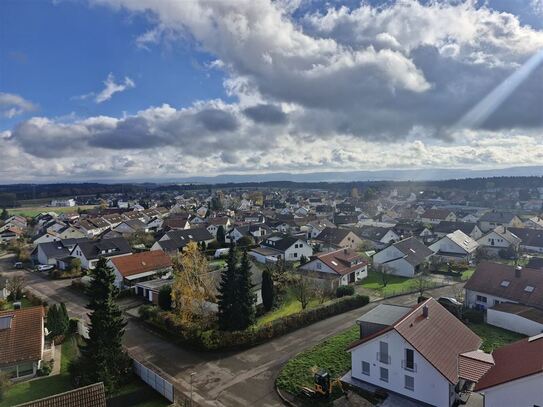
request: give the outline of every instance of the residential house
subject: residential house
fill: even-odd
[[[543,365],[542,361],[543,349],[543,335],[541,333],[495,349],[492,353],[494,364],[482,377],[473,389],[484,396],[484,407],[543,406]]]
[[[477,351],[483,341],[435,300],[431,297],[404,314],[405,310],[394,310],[400,312],[386,313],[386,318],[376,321],[375,325],[389,325],[368,335],[364,335],[347,349],[351,354],[351,371],[341,379],[351,385],[363,387],[367,392],[369,386],[373,390],[382,389],[396,397],[396,402],[390,405],[402,405],[408,399],[434,406],[449,407],[458,402],[461,393],[470,382],[465,380],[459,360],[461,355]],[[391,323],[395,317],[399,318]]]
[[[406,277],[412,277],[419,272],[422,265],[427,260],[433,255],[434,252],[413,236],[393,244],[384,249],[373,256],[373,262],[374,266],[381,266],[386,268],[390,274]]]
[[[265,263],[273,259],[277,260],[282,259],[288,261],[299,261],[302,256],[308,258],[313,255],[313,251],[307,242],[298,237],[283,235],[272,235],[262,241],[259,248],[252,249],[249,253],[255,260],[261,263]]]
[[[6,372],[10,378],[14,380],[28,378],[35,376],[43,358],[45,345],[44,318],[44,308],[41,306],[8,311],[0,311],[0,371]]]
[[[476,241],[458,229],[457,231],[448,234],[436,242],[429,246],[429,249],[433,251],[438,258],[443,261],[462,262],[470,261],[475,255],[478,245]]]
[[[371,248],[379,250],[395,242],[400,240],[400,236],[396,233],[393,227],[367,226],[363,226],[358,228],[354,228],[355,234],[364,240]]]
[[[164,251],[145,251],[147,252],[136,253],[124,256],[109,258],[108,265],[115,271],[115,285],[120,288],[132,287],[136,283],[148,280],[172,271],[172,262],[170,257]]]
[[[23,217],[18,215],[15,215],[10,217],[4,221],[4,228],[7,227],[11,227],[15,226],[23,230],[27,228],[27,223],[26,218]]]
[[[231,241],[236,242],[243,237],[249,237],[253,239],[257,243],[267,236],[273,231],[265,224],[251,224],[247,225],[236,226],[226,233],[225,237],[227,242]]]
[[[98,260],[102,257],[109,259],[114,257],[130,255],[133,252],[127,240],[121,237],[122,238],[100,239],[102,240],[86,241],[77,243],[71,251],[70,256],[77,258],[81,261],[82,268],[87,269],[94,269]]]
[[[162,224],[162,229],[167,230],[165,231],[172,230],[185,230],[190,228],[190,224],[189,220],[191,215],[185,214],[180,214],[178,215],[173,215],[165,219]]]
[[[368,262],[361,256],[351,249],[340,249],[331,252],[319,254],[310,258],[308,262],[298,267],[297,272],[301,275],[308,277],[315,281],[317,281],[323,286],[331,290],[335,290],[339,286],[351,284],[362,280],[367,277],[367,268]]]
[[[92,384],[43,398],[20,404],[14,407],[107,407],[105,389],[103,383],[99,381],[99,383]]]
[[[483,236],[483,232],[479,228],[477,224],[472,222],[450,221],[443,221],[433,227],[432,230],[436,237],[441,238],[445,236],[458,230],[471,237],[472,239],[477,240]]]
[[[427,209],[421,216],[421,222],[425,224],[429,224],[436,225],[443,221],[449,221],[453,222],[457,221],[455,213],[447,209],[438,208],[436,209]]]
[[[514,253],[518,252],[521,241],[521,239],[511,232],[510,229],[504,226],[499,226],[476,241],[479,245],[479,246],[485,250],[489,255],[497,256],[501,250],[507,250]]]
[[[174,255],[182,251],[189,242],[194,242],[200,245],[203,241],[206,245],[214,240],[213,236],[204,228],[195,228],[197,229],[177,230],[172,230],[167,232],[151,247],[151,251],[157,250],[161,250],[171,255]]]
[[[232,224],[230,218],[226,217],[217,217],[213,218],[210,218],[206,219],[206,228],[211,235],[216,238],[219,227],[222,226],[224,230],[225,233],[229,230]]]
[[[92,238],[100,234],[106,230],[110,229],[110,224],[101,218],[87,218],[79,221],[79,229],[85,233],[87,237]]]
[[[72,198],[68,199],[62,199],[52,200],[50,206],[55,207],[73,207],[76,205],[76,201]]]
[[[486,309],[500,303],[504,302],[517,303],[543,309],[543,274],[541,270],[492,262],[490,261],[484,261],[479,264],[474,273],[465,285],[465,305],[471,308],[475,308]]]
[[[539,229],[521,228],[508,228],[508,231],[516,236],[521,240],[519,245],[520,249],[525,251],[532,252],[543,253],[543,230]]]
[[[23,235],[23,231],[17,227],[16,226],[12,226],[8,228],[1,231],[0,232],[0,243],[7,242],[17,239]]]
[[[102,219],[109,223],[110,227],[113,228],[119,225],[125,219],[122,215],[117,213],[116,213],[111,214],[102,216]]]
[[[112,230],[124,236],[130,236],[138,232],[143,232],[145,233],[149,231],[147,224],[138,219],[133,219],[131,220],[126,220],[117,225],[117,226]]]
[[[485,233],[495,229],[495,228],[499,226],[512,227],[523,227],[523,223],[521,219],[512,212],[500,211],[493,210],[482,215],[479,220],[479,224],[481,231],[485,232]]]
[[[78,239],[85,238],[86,234],[80,230],[74,227],[69,225],[65,225],[55,233],[56,236],[62,240],[67,239]]]
[[[343,248],[358,249],[362,245],[363,241],[353,230],[345,228],[341,228],[325,227],[314,240],[319,244],[320,244],[321,250],[326,251],[335,250],[338,248]]]
[[[78,239],[71,239],[57,240],[38,244],[31,253],[32,260],[34,264],[53,265],[59,267],[59,261],[66,259],[70,257],[70,253],[77,243],[88,241],[90,239],[84,238]]]
[[[526,228],[537,229],[543,229],[543,218],[542,218],[538,216],[534,216],[524,221],[524,225]]]
[[[307,234],[308,239],[314,239],[326,228],[335,228],[334,224],[328,220],[324,218],[321,219],[318,219],[308,222],[300,227],[300,231],[308,233]]]

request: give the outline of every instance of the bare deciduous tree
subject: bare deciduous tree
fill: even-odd
[[[315,297],[315,286],[313,282],[309,278],[302,276],[297,277],[293,286],[293,290],[295,297],[301,304],[302,310],[306,309],[311,299]]]
[[[10,294],[13,300],[20,300],[23,294],[23,290],[26,284],[26,280],[24,276],[20,275],[16,275],[11,277],[7,280],[6,287]]]

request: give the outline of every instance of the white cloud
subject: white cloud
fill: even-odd
[[[134,81],[128,77],[124,77],[124,82],[120,83],[116,83],[113,74],[109,73],[108,77],[104,82],[105,88],[101,92],[96,95],[95,99],[96,103],[101,103],[110,99],[115,93],[122,92],[128,89],[136,87]]]
[[[123,82],[117,83],[115,81],[114,75],[111,73],[109,73],[106,79],[103,83],[105,86],[103,90],[98,93],[92,92],[85,94],[72,97],[72,99],[79,100],[85,100],[91,98],[98,104],[106,101],[110,100],[113,95],[135,87],[135,82],[126,75]]]
[[[0,92],[0,114],[5,117],[9,119],[27,112],[32,112],[30,111],[36,110],[36,106],[31,102],[16,94]]]

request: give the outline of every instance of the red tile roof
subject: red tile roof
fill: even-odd
[[[331,252],[317,255],[315,260],[320,260],[330,268],[340,275],[346,275],[367,265],[367,261],[357,253],[349,249],[341,249]]]
[[[168,268],[172,265],[171,259],[167,254],[160,250],[155,251],[143,252],[124,256],[116,257],[111,259],[112,262],[123,277],[126,277],[142,273]]]
[[[79,388],[69,391],[44,398],[21,404],[15,407],[106,407],[106,401],[105,390],[102,382]]]
[[[492,387],[528,376],[543,372],[543,334],[534,337],[521,340],[497,349],[492,354],[495,361],[495,365],[482,378],[476,385],[475,390],[478,391]]]
[[[458,361],[459,377],[468,380],[472,382],[477,383],[484,374],[486,374],[491,367],[494,366],[494,361],[491,355],[479,350],[464,353],[460,355]]]
[[[41,359],[43,348],[42,344],[44,332],[43,322],[44,312],[43,307],[39,306],[10,311],[4,311],[0,312],[0,318],[11,317],[11,327],[0,330],[0,366],[5,366],[27,361],[36,361]]]
[[[410,312],[393,325],[369,337],[363,339],[352,344],[349,349],[350,350],[365,342],[393,329],[397,332],[450,382],[454,384],[458,382],[458,355],[478,349],[482,340],[434,299],[430,298],[417,306]],[[428,310],[428,318],[423,315],[425,306]]]

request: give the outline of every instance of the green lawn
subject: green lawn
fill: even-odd
[[[283,304],[279,307],[265,314],[257,319],[256,325],[260,326],[273,321],[280,318],[297,313],[303,311],[300,302],[296,299],[292,293],[288,293]],[[313,298],[309,303],[306,309],[310,309],[315,307],[319,304],[317,300]]]
[[[525,337],[523,335],[483,323],[476,324],[474,323],[467,323],[468,327],[480,337],[484,340],[481,349],[486,352],[490,352],[497,348],[519,340]]]
[[[469,268],[461,273],[461,281],[467,281],[472,276],[475,271],[475,268]]]
[[[6,407],[38,399],[67,391],[72,389],[68,368],[70,361],[77,356],[78,351],[75,339],[67,339],[62,345],[61,369],[60,374],[17,383],[10,388],[5,396],[4,400],[0,403],[0,407]]]
[[[363,280],[360,285],[364,288],[376,291],[380,293],[384,296],[388,296],[412,290],[416,288],[416,283],[415,279],[391,275],[387,275],[386,277],[388,281],[386,287],[383,285],[382,274],[375,271],[368,271],[368,277]]]
[[[313,348],[300,353],[288,362],[281,371],[276,380],[277,387],[294,395],[299,395],[301,386],[313,388],[314,384],[313,374],[318,370],[323,369],[330,373],[331,379],[335,379],[346,373],[351,367],[351,359],[350,354],[346,350],[347,346],[359,338],[359,329],[358,325],[354,325],[353,327],[320,343]]]
[[[23,308],[27,308],[33,306],[33,305],[27,298],[23,297],[22,299],[17,302],[21,302],[21,307]],[[12,310],[13,308],[13,301],[9,301],[11,302],[7,302],[3,307],[0,307],[0,310]]]

